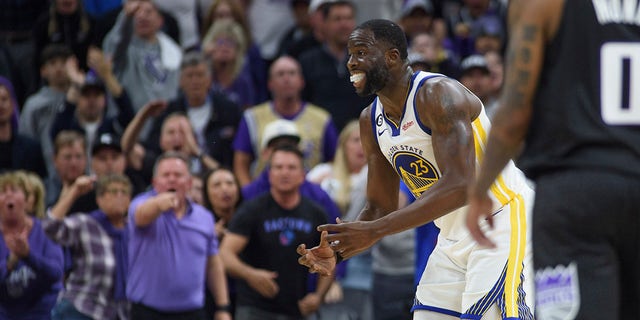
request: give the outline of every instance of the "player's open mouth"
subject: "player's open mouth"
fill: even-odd
[[[350,76],[350,80],[353,84],[354,86],[359,87],[362,83],[362,82],[365,78],[365,74],[360,72],[359,73],[355,73]]]

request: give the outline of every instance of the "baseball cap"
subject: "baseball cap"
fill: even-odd
[[[428,0],[408,0],[403,3],[401,10],[401,13],[400,17],[404,17],[408,16],[416,9],[420,9],[424,10],[427,14],[432,14],[433,12],[433,7],[432,3]]]
[[[309,7],[309,11],[308,11],[310,14],[313,13],[321,7],[322,5],[333,2],[335,2],[338,0],[311,0],[310,3]]]
[[[478,69],[488,74],[490,72],[485,58],[482,55],[476,54],[468,57],[464,59],[460,65],[461,74],[463,75],[470,71],[474,69]]]
[[[85,94],[91,90],[98,90],[103,93],[105,93],[106,89],[104,84],[93,71],[89,71],[86,75],[84,83],[82,84],[80,88],[80,92],[81,94]]]
[[[293,121],[288,120],[284,119],[278,119],[267,124],[265,128],[263,133],[263,137],[261,145],[262,148],[266,148],[269,144],[271,142],[277,138],[286,137],[296,140],[297,144],[300,140],[300,135],[296,125]]]
[[[110,133],[101,133],[97,138],[92,147],[92,155],[96,154],[100,150],[104,148],[110,148],[122,153],[122,148],[121,148],[119,139],[114,134]]]

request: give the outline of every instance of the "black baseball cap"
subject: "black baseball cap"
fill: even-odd
[[[105,148],[110,148],[115,150],[118,152],[122,152],[122,150],[119,139],[117,136],[111,133],[101,133],[97,138],[92,147],[92,155],[96,154],[99,151]]]

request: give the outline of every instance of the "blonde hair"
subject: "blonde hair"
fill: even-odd
[[[1,174],[0,175],[0,192],[4,191],[8,187],[15,187],[21,190],[25,197],[25,201],[30,194],[29,189],[27,186],[27,182],[24,178],[24,175],[19,173],[18,171],[11,171]]]
[[[27,189],[28,194],[27,192],[26,196],[33,196],[35,200],[34,205],[31,212],[28,212],[28,214],[39,219],[45,219],[45,190],[44,185],[41,179],[38,175],[34,173],[29,171],[20,170],[15,173],[18,178],[23,180]]]
[[[334,200],[343,213],[347,212],[349,206],[351,191],[351,174],[349,167],[346,151],[346,144],[352,134],[360,129],[358,120],[352,120],[344,127],[339,136],[338,141],[338,145],[332,166],[333,178],[338,181],[339,189],[335,194],[335,198]]]
[[[241,26],[236,22],[228,19],[224,19],[215,22],[209,29],[202,42],[203,47],[211,46],[215,46],[214,42],[220,37],[227,36],[234,40],[237,45],[237,50],[233,72],[233,78],[235,79],[241,71],[243,67],[248,44],[247,39],[242,30]]]

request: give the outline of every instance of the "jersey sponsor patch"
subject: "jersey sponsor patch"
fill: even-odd
[[[553,268],[551,267],[536,271],[535,279],[536,287],[536,312],[540,319],[551,320],[565,320],[574,319],[579,310],[580,304],[580,296],[577,267],[575,263],[572,263],[567,266],[559,265]]]

